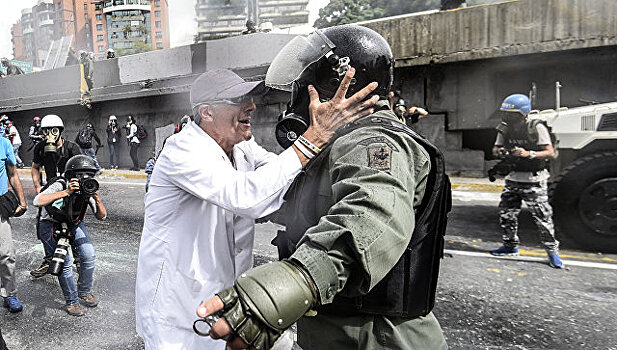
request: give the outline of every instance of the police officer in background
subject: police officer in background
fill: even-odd
[[[216,338],[229,336],[228,345],[232,349],[244,349],[247,345],[262,349],[269,348],[282,331],[297,321],[299,346],[305,349],[447,349],[439,323],[432,313],[446,221],[450,203],[450,189],[441,154],[434,146],[397,120],[386,99],[393,77],[394,60],[389,45],[379,34],[365,27],[346,25],[329,28],[292,40],[275,58],[267,73],[266,85],[292,93],[286,117],[297,119],[305,113],[309,102],[332,98],[345,72],[355,68],[356,74],[348,94],[372,81],[380,83],[376,91],[381,97],[373,113],[339,129],[335,140],[321,149],[299,136],[292,144],[311,160],[286,193],[286,201],[278,215],[287,231],[278,233],[276,241],[282,261],[253,268],[236,280],[236,284],[203,303],[196,311],[202,318],[222,310],[218,315],[224,317],[212,325],[210,335]],[[309,96],[303,94],[308,84],[316,86]],[[301,135],[303,130],[287,130],[286,135]]]
[[[552,217],[552,208],[548,201],[547,182],[549,177],[548,166],[548,161],[556,156],[547,126],[538,120],[530,120],[527,116],[531,110],[531,103],[527,96],[520,94],[514,94],[505,98],[500,109],[503,113],[496,140],[493,149],[493,155],[508,155],[514,157],[514,170],[507,175],[499,206],[500,212],[500,225],[503,230],[503,246],[490,252],[494,255],[517,256],[518,252],[519,238],[517,234],[518,228],[518,217],[521,206],[521,201],[525,201],[538,228],[540,239],[548,255],[550,266],[556,268],[565,268],[558,254],[559,243],[556,239]]]

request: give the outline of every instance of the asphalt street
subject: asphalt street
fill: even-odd
[[[521,220],[522,260],[495,259],[485,252],[500,245],[500,232],[497,221],[498,194],[473,191],[456,191],[446,239],[447,254],[442,263],[436,305],[434,311],[442,326],[450,349],[617,349],[617,256],[578,251],[574,246],[565,246],[562,255],[570,267],[565,270],[556,270],[548,267],[528,212],[523,211]],[[95,246],[97,258],[93,291],[100,299],[99,307],[87,309],[84,317],[72,317],[61,309],[64,303],[56,278],[49,275],[39,279],[32,278],[28,272],[40,263],[43,254],[34,229],[36,210],[31,206],[25,216],[11,220],[17,253],[17,271],[18,295],[24,306],[24,312],[11,314],[5,309],[0,310],[0,326],[10,349],[143,349],[143,344],[135,332],[134,293],[137,254],[143,218],[144,181],[104,175],[100,178],[102,199],[108,210],[107,221],[98,221],[90,214],[86,219]],[[276,259],[276,249],[270,243],[277,228],[272,224],[258,224],[256,233],[255,250],[257,264]],[[27,176],[22,176],[30,204],[35,193]]]

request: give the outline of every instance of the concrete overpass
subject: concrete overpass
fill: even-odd
[[[504,97],[515,92],[527,94],[535,81],[538,93],[534,109],[555,108],[554,82],[559,80],[563,86],[561,93],[561,105],[572,107],[584,105],[586,101],[607,102],[617,100],[617,36],[617,2],[610,0],[518,0],[447,11],[415,14],[361,23],[383,34],[391,45],[396,58],[395,87],[401,90],[406,101],[426,106],[431,113],[442,115],[423,119],[417,128],[421,133],[436,141],[446,154],[452,172],[473,172],[483,169],[484,152],[488,152],[495,135],[494,127],[500,122],[496,113]]]
[[[396,56],[395,85],[408,102],[425,106],[433,115],[418,124],[417,129],[445,150],[449,171],[456,174],[481,175],[485,167],[485,151],[493,141],[497,108],[504,96],[514,92],[527,93],[535,81],[539,94],[534,108],[550,108],[554,106],[553,84],[557,80],[562,83],[562,106],[574,106],[585,104],[578,99],[612,102],[617,94],[616,46],[617,20],[617,4],[612,0],[518,0],[442,12],[434,11],[400,16],[360,23],[379,31],[390,43]],[[293,36],[269,33],[238,37],[96,62],[93,95],[93,109],[89,111],[78,105],[79,69],[75,66],[0,80],[0,113],[6,113],[16,122],[23,137],[33,116],[54,113],[61,115],[67,124],[67,135],[71,139],[86,122],[92,122],[102,137],[108,115],[114,114],[121,118],[131,114],[146,126],[151,136],[139,151],[143,163],[154,148],[155,134],[162,138],[182,115],[190,113],[188,95],[191,82],[204,70],[229,67],[248,79],[260,79],[275,55]],[[254,125],[256,138],[270,150],[281,151],[273,137],[273,127],[285,101],[284,94],[274,94],[259,102],[262,106]],[[129,166],[128,150],[123,149],[121,163]],[[108,158],[105,148],[102,152],[103,166]]]

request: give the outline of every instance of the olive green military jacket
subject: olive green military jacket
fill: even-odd
[[[312,197],[318,202],[321,192],[333,198],[326,215],[321,217],[317,225],[309,228],[303,236],[291,258],[302,264],[310,274],[317,286],[321,305],[330,304],[336,294],[351,297],[366,294],[389,272],[401,257],[409,243],[414,229],[416,212],[422,201],[430,168],[429,154],[406,133],[387,130],[378,126],[369,125],[352,131],[337,138],[332,144],[328,159],[320,170],[319,187]],[[365,118],[390,118],[396,121],[396,116],[389,109],[379,111]],[[383,108],[388,104],[381,100],[376,107]],[[301,210],[302,203],[298,203],[295,210]]]

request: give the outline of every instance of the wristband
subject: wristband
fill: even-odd
[[[298,141],[308,148],[308,149],[316,155],[317,154],[321,152],[321,149],[312,143],[304,137],[301,135],[300,135],[297,140]]]
[[[308,159],[310,160],[316,155],[309,151],[301,142],[300,144],[299,139],[297,139],[294,143],[294,144],[299,151]]]
[[[529,152],[529,159],[534,159],[536,156],[536,152],[532,150],[530,151]]]
[[[23,206],[19,204],[18,203],[18,207],[24,210],[28,209],[27,208],[27,206]]]

